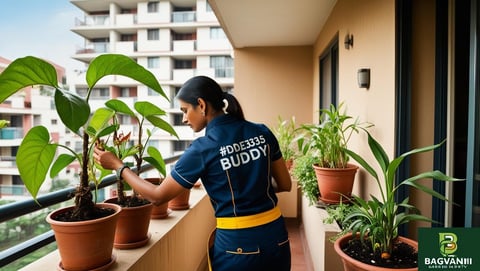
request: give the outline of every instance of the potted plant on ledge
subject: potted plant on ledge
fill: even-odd
[[[379,165],[380,170],[376,171],[364,158],[349,149],[345,151],[356,161],[375,179],[380,193],[380,197],[371,196],[367,201],[355,195],[348,215],[344,218],[343,223],[348,225],[349,233],[335,241],[334,248],[343,260],[345,270],[393,270],[417,270],[417,242],[398,235],[398,229],[400,225],[413,221],[422,221],[435,222],[430,219],[418,213],[417,208],[409,203],[408,197],[398,204],[395,200],[396,193],[401,186],[409,186],[443,200],[448,200],[442,195],[418,182],[423,179],[434,179],[440,181],[456,181],[460,180],[448,176],[437,170],[423,172],[397,183],[395,181],[395,176],[399,166],[405,158],[415,154],[431,151],[439,147],[442,143],[412,150],[401,155],[390,161],[381,145],[368,133],[368,144],[372,153]]]
[[[303,195],[307,198],[309,205],[316,205],[320,194],[317,179],[314,171],[312,166],[316,160],[310,152],[308,152],[303,155],[298,157],[295,162],[292,168],[292,175],[297,179],[299,187]]]
[[[279,115],[277,126],[273,130],[276,137],[278,141],[281,152],[287,166],[288,171],[292,168],[294,159],[297,151],[294,142],[296,138],[297,130],[296,124],[295,117],[293,117],[289,120],[284,120]]]
[[[113,153],[126,164],[128,159],[135,168],[135,172],[140,175],[143,162],[148,162],[156,168],[160,175],[165,176],[166,172],[165,163],[160,152],[153,146],[146,147],[155,131],[162,130],[178,138],[177,134],[173,128],[169,123],[162,119],[166,112],[154,104],[147,101],[136,101],[132,110],[127,104],[117,99],[113,99],[105,102],[106,108],[102,108],[108,116],[113,114],[111,123],[117,127],[113,133],[113,138],[108,138],[103,143],[103,148]],[[114,247],[120,249],[128,249],[137,248],[147,244],[150,236],[148,231],[151,214],[154,206],[148,201],[144,199],[133,189],[131,195],[127,196],[124,190],[124,181],[117,176],[117,196],[106,200],[105,202],[118,204],[122,207],[115,234]],[[130,116],[137,124],[138,129],[136,132],[137,138],[134,144],[130,144],[130,139],[131,131],[127,135],[120,131],[119,115]],[[154,130],[145,128],[147,121],[153,126]],[[110,170],[105,173],[111,173]]]
[[[355,176],[358,166],[354,164],[348,163],[349,159],[348,155],[345,150],[352,135],[361,129],[365,129],[371,126],[371,124],[363,123],[342,111],[343,103],[336,107],[332,103],[329,108],[320,110],[320,124],[304,124],[299,128],[305,132],[296,138],[300,152],[304,154],[310,151],[316,160],[313,166],[317,179],[320,192],[320,200],[326,204],[337,204],[341,201],[346,201],[351,194],[353,187]]]
[[[17,153],[16,160],[20,175],[28,191],[36,198],[40,188],[46,179],[49,171],[51,177],[56,176],[64,168],[76,161],[81,166],[80,181],[75,194],[75,205],[54,211],[48,215],[47,220],[51,225],[54,232],[61,260],[58,267],[62,270],[88,270],[105,269],[115,262],[115,257],[112,253],[116,222],[121,208],[114,204],[96,203],[96,193],[95,189],[101,180],[97,175],[96,167],[92,158],[93,150],[98,139],[111,133],[115,130],[115,126],[108,123],[111,115],[101,115],[102,111],[97,111],[92,114],[89,103],[90,94],[99,80],[108,75],[119,75],[128,77],[137,81],[160,93],[164,93],[154,75],[127,56],[114,54],[105,54],[97,57],[90,64],[86,72],[86,81],[88,88],[86,97],[82,97],[70,91],[62,89],[58,83],[56,70],[53,65],[41,59],[32,56],[16,59],[0,74],[0,103],[10,96],[28,86],[39,85],[50,87],[54,89],[54,98],[56,110],[63,123],[68,129],[82,138],[82,153],[77,153],[67,146],[51,140],[49,131],[43,126],[36,126],[30,129],[22,141]],[[98,229],[86,230],[86,224],[100,224]],[[57,157],[58,146],[67,151]],[[101,234],[97,237],[87,236],[89,232]]]

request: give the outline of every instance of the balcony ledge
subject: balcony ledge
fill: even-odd
[[[158,270],[189,270],[200,271],[207,270],[207,259],[206,255],[207,239],[209,235],[215,227],[215,221],[213,211],[209,198],[204,189],[200,188],[193,188],[190,195],[190,209],[182,211],[172,211],[166,219],[151,220],[149,230],[151,237],[148,243],[143,247],[134,249],[124,250],[114,249],[113,253],[116,257],[116,262],[108,269],[109,271],[120,270],[124,271],[149,270],[154,266]],[[23,268],[22,271],[53,270],[57,270],[60,260],[58,249]],[[188,254],[188,261],[184,258]]]

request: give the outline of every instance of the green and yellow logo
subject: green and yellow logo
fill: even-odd
[[[480,240],[480,227],[466,228],[443,228],[438,227],[434,228],[419,228],[418,249],[418,271],[480,271],[480,260],[478,260],[478,240]]]
[[[457,241],[458,239],[456,234],[452,233],[446,233],[442,232],[440,233],[439,234],[439,242],[441,256],[450,257],[456,256],[454,254],[457,249]]]

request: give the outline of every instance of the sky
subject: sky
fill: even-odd
[[[71,31],[75,23],[75,18],[83,19],[83,12],[67,0],[0,0],[0,56],[13,61],[17,58],[32,55],[51,61],[58,65],[62,66],[68,70],[81,69],[84,65],[80,62],[71,58],[77,49],[83,47],[83,39],[78,35]]]

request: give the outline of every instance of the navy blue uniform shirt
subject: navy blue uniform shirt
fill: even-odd
[[[179,184],[186,188],[191,188],[196,181],[200,178],[209,196],[217,217],[229,217],[250,215],[269,210],[276,206],[277,200],[271,181],[270,162],[280,159],[282,155],[276,138],[267,126],[239,119],[227,114],[216,117],[208,123],[204,136],[193,141],[176,163],[171,175]]]

